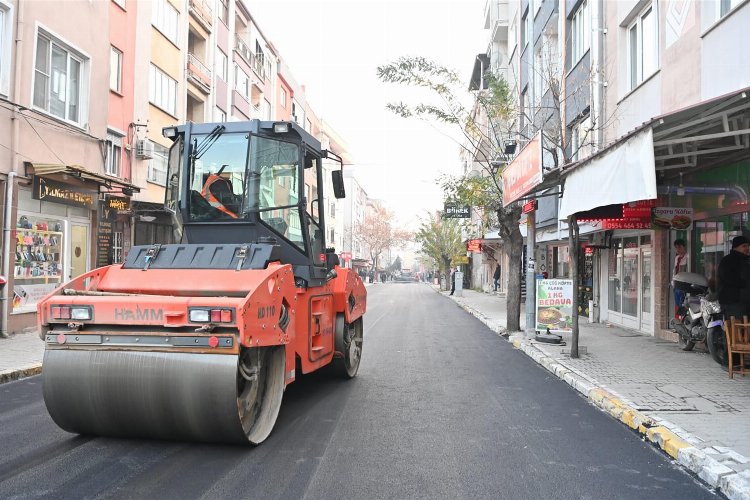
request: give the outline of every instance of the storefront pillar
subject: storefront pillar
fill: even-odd
[[[659,285],[654,288],[654,331],[656,337],[673,341],[677,340],[676,334],[668,329],[666,322],[666,318],[670,318],[675,314],[671,309],[671,305],[670,294],[672,293],[671,282],[671,277],[672,271],[669,258],[670,254],[668,240],[668,231],[654,231],[653,244],[654,260],[654,282]]]

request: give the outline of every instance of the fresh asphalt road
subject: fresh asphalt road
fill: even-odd
[[[74,436],[58,429],[48,416],[41,395],[40,376],[0,386],[0,498],[135,498],[140,499],[243,498],[372,499],[579,498],[696,499],[713,497],[712,493],[635,434],[594,407],[455,304],[426,285],[414,283],[391,283],[369,286],[362,365],[357,379],[345,382],[323,373],[301,377],[286,390],[278,424],[270,438],[257,448],[139,440],[121,440]]]

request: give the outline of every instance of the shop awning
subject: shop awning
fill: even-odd
[[[41,176],[57,174],[67,174],[78,178],[95,182],[110,190],[114,188],[119,188],[122,190],[129,190],[134,193],[140,192],[140,188],[135,185],[114,177],[93,172],[80,165],[51,164],[41,163],[25,162],[27,173],[33,173],[34,175]]]
[[[651,126],[632,135],[601,155],[594,156],[591,160],[580,165],[566,177],[560,209],[558,216],[560,220],[565,220],[571,215],[598,207],[619,203],[626,203],[639,200],[653,199],[657,197],[656,176],[654,160],[653,132]]]

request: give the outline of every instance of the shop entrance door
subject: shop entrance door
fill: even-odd
[[[69,275],[68,278],[72,279],[88,271],[89,255],[88,251],[90,238],[89,237],[89,225],[80,223],[72,222],[70,226],[70,249],[69,253],[70,257]]]

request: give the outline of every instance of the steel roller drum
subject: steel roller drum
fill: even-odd
[[[263,371],[258,370],[258,378],[264,383],[250,383],[238,378],[238,355],[100,350],[47,349],[43,360],[43,393],[46,406],[54,422],[63,429],[73,433],[120,437],[132,437],[234,443],[261,443],[271,432],[280,406],[284,385],[283,350],[278,350],[267,357],[269,362]],[[246,395],[238,400],[238,392]]]

